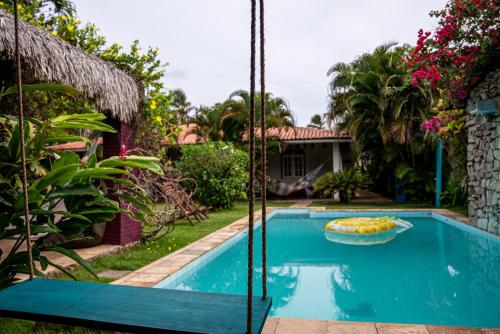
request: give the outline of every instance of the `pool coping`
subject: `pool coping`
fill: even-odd
[[[148,287],[153,287],[155,286],[208,252],[212,250],[233,237],[248,227],[248,215],[184,247],[149,264],[113,282],[110,284]],[[413,209],[408,208],[402,209],[326,209],[323,207],[307,207],[306,210],[317,211],[340,212],[431,212],[473,227],[478,230],[482,231],[469,224],[469,218],[460,214],[444,209],[427,209],[423,208]],[[399,326],[401,330],[396,333],[421,333],[426,334],[441,333],[463,333],[454,330],[464,327],[388,324],[394,328]],[[325,323],[325,333],[334,332],[333,327],[337,330],[345,329],[346,323],[332,320],[326,320],[318,322]],[[377,331],[372,333],[385,333],[383,330],[385,325],[381,327],[379,323],[359,323],[353,322],[349,328],[354,333],[358,333],[355,330],[357,324],[366,329],[365,325],[372,327]],[[267,333],[277,333],[276,329],[279,329],[278,324],[283,318],[269,318],[269,326],[274,326],[274,329],[268,328]],[[465,331],[464,333],[496,333],[500,334],[500,330],[488,331]],[[256,221],[261,218],[261,210],[255,210],[254,215]],[[290,209],[288,208],[272,207],[267,210],[268,214],[279,209]],[[305,324],[314,320],[300,319],[292,319],[295,321],[301,321]],[[428,331],[431,327],[437,330]],[[278,322],[271,319],[280,319]],[[477,327],[470,330],[479,330]],[[369,333],[361,331],[360,333]]]

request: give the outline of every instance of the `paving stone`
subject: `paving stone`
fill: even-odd
[[[375,323],[361,322],[349,322],[331,321],[327,321],[327,334],[377,334]]]
[[[319,334],[326,334],[327,330],[327,322],[320,320],[294,319],[296,318],[280,318],[278,325],[275,331],[275,334],[312,334],[310,333]]]
[[[133,271],[123,270],[107,270],[102,272],[97,275],[100,278],[104,278],[113,279],[115,280],[123,277],[131,273]]]
[[[262,334],[274,334],[278,324],[279,320],[279,318],[268,317],[266,321],[263,329]]]
[[[430,334],[427,330],[425,325],[412,325],[402,324],[382,323],[376,323],[377,334]]]
[[[481,334],[481,330],[477,328],[456,327],[440,326],[426,325],[427,329],[429,333],[430,334]]]

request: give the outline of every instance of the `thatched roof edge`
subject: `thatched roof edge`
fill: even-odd
[[[37,81],[49,81],[69,85],[81,91],[86,97],[95,99],[97,105],[102,111],[109,112],[115,117],[129,123],[139,111],[140,97],[140,90],[138,84],[132,76],[94,55],[89,54],[59,38],[52,36],[49,32],[20,20],[20,51],[23,65]],[[14,16],[0,9],[0,54],[4,54],[9,60],[14,60],[15,53]]]

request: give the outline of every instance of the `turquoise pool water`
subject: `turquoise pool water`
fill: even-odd
[[[338,244],[326,240],[323,234],[323,226],[332,219],[354,215],[349,213],[310,212],[306,210],[278,210],[271,215],[268,224],[268,290],[274,301],[270,316],[331,320],[437,324],[484,327],[500,327],[500,239],[438,215],[421,212],[394,214],[412,223],[414,227],[397,236],[395,240],[383,245],[361,246]],[[241,233],[186,267],[156,287],[235,294],[246,294],[246,233]],[[256,227],[256,234],[254,279],[256,284],[254,293],[261,294],[261,280],[260,227]],[[362,216],[387,214],[367,213],[355,213]]]

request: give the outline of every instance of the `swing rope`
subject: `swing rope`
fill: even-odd
[[[249,127],[249,167],[248,212],[249,216],[248,231],[248,247],[247,252],[248,256],[247,273],[247,333],[252,333],[252,329],[253,309],[252,305],[253,293],[253,268],[254,216],[254,199],[255,195],[254,190],[255,160],[255,76],[255,64],[256,42],[256,0],[251,0],[251,44],[250,48],[251,52],[250,63],[250,104]]]
[[[261,87],[260,94],[260,114],[261,130],[260,128],[261,136],[261,173],[262,177],[261,186],[261,192],[262,210],[261,214],[262,230],[262,291],[263,293],[262,298],[267,300],[267,237],[266,233],[267,215],[267,193],[267,159],[266,136],[265,93],[265,56],[264,5],[264,0],[260,0],[259,14],[260,24],[260,83]]]
[[[15,49],[16,73],[18,97],[18,119],[20,152],[21,156],[22,185],[24,205],[25,235],[27,248],[29,272],[29,279],[32,280],[34,276],[34,271],[32,251],[29,212],[28,187],[27,186],[27,173],[26,162],[24,121],[23,100],[22,80],[21,69],[20,48],[19,33],[18,0],[14,0],[14,12],[15,34]]]

